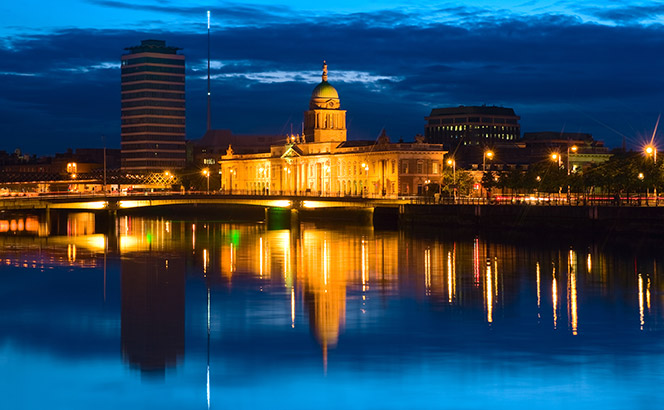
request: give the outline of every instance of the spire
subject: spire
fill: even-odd
[[[326,82],[328,78],[328,73],[326,61],[324,59],[323,64],[322,82],[323,81],[325,81]]]
[[[207,131],[211,130],[211,101],[210,78],[210,12],[208,9],[207,14],[207,28],[208,32],[207,41],[208,50],[207,61]]]

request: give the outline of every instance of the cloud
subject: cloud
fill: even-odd
[[[423,131],[423,118],[433,107],[453,105],[498,104],[515,108],[522,118],[524,132],[555,128],[564,123],[576,123],[580,132],[590,132],[616,145],[615,135],[600,122],[627,135],[648,128],[664,107],[661,100],[664,90],[661,74],[664,27],[659,25],[604,25],[583,22],[579,17],[554,14],[523,16],[489,14],[480,9],[458,8],[438,9],[439,15],[466,17],[465,24],[438,22],[433,19],[418,25],[418,16],[408,10],[328,16],[323,25],[317,18],[274,19],[286,8],[239,8],[227,11],[227,15],[245,16],[232,27],[218,27],[211,33],[213,126],[248,133],[278,133],[301,121],[313,84],[319,80],[322,59],[329,63],[330,81],[340,93],[343,108],[348,110],[351,138],[373,138],[385,126],[391,135],[409,137]],[[25,144],[24,150],[63,150],[63,140],[74,147],[90,144],[90,135],[106,135],[119,146],[120,57],[125,48],[147,38],[159,38],[181,48],[187,59],[187,137],[198,138],[205,130],[207,36],[204,30],[195,31],[168,26],[169,31],[105,30],[65,30],[44,34],[27,34],[12,40],[12,47],[0,49],[0,72],[13,79],[0,92],[5,111],[0,113],[1,133]],[[45,139],[42,123],[53,137]],[[0,149],[14,149],[14,142]]]
[[[622,4],[609,6],[591,7],[585,7],[579,8],[580,12],[596,17],[603,20],[621,24],[631,24],[643,22],[651,22],[658,21],[661,23],[664,16],[664,5],[660,2],[651,2],[640,5],[626,5]]]

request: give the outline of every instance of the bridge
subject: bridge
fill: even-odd
[[[411,199],[385,198],[341,197],[281,195],[232,195],[196,193],[192,194],[161,193],[152,194],[118,195],[90,194],[72,194],[6,197],[0,199],[0,210],[46,210],[50,209],[71,210],[107,210],[114,211],[126,209],[164,206],[203,205],[238,205],[268,208],[300,209],[339,208],[369,209],[377,207],[392,207],[397,208],[403,204],[410,203]]]
[[[490,228],[502,231],[544,229],[578,233],[597,233],[664,236],[664,207],[657,206],[658,201],[627,200],[616,203],[610,199],[582,201],[547,201],[491,202],[481,198],[458,198],[453,201],[435,201],[431,198],[390,198],[283,195],[239,195],[195,193],[151,193],[130,195],[68,194],[13,197],[0,197],[0,211],[32,212],[45,212],[48,221],[52,211],[95,211],[99,232],[111,230],[117,213],[173,207],[175,215],[198,215],[200,211],[211,210],[217,216],[217,210],[228,210],[222,214],[231,219],[252,220],[264,220],[270,226],[282,228],[295,227],[301,218],[323,218],[327,220],[359,220],[383,227],[409,226]]]
[[[117,214],[135,210],[173,207],[180,212],[207,209],[233,209],[232,218],[258,218],[275,227],[288,227],[298,223],[301,215],[323,218],[333,216],[329,213],[333,209],[338,210],[332,218],[349,218],[360,215],[362,220],[380,225],[387,224],[392,226],[397,224],[401,206],[411,202],[411,199],[399,198],[379,198],[283,195],[239,195],[196,193],[144,193],[131,195],[77,194],[35,195],[30,196],[4,197],[0,199],[0,211],[24,212],[29,211],[44,212],[49,222],[53,211],[88,211],[96,213],[96,223],[101,231],[111,227]]]

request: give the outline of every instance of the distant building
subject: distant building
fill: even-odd
[[[136,172],[162,172],[166,170],[183,168],[185,164],[185,57],[176,53],[180,48],[166,46],[165,40],[143,40],[139,46],[125,48],[130,52],[121,57],[121,135],[122,167],[123,171]]]
[[[603,142],[594,140],[591,134],[584,133],[538,132],[525,133],[523,138],[516,141],[500,142],[485,146],[460,146],[455,155],[457,166],[475,170],[499,171],[512,170],[525,170],[534,164],[552,161],[554,153],[559,158],[561,167],[566,168],[569,160],[569,167],[572,172],[585,168],[592,164],[602,163],[608,160],[611,156],[608,148],[604,146]],[[491,158],[485,157],[485,152],[492,151]]]
[[[547,131],[543,132],[525,132],[522,141],[524,143],[532,162],[535,162],[550,159],[552,154],[559,154],[564,160],[563,166],[566,166],[567,159],[569,158],[569,165],[572,172],[590,165],[604,162],[611,158],[608,147],[605,147],[603,141],[594,140],[592,135],[587,133],[576,133],[566,132]]]
[[[520,138],[520,131],[519,118],[512,108],[508,108],[492,106],[458,106],[460,107],[439,108],[433,109],[430,115],[426,117],[425,134],[426,141],[430,143],[444,144],[446,149],[453,151],[460,146],[485,146],[500,142],[515,141]]]
[[[270,145],[282,144],[286,143],[287,135],[253,135],[233,134],[231,130],[222,129],[220,130],[209,130],[198,140],[187,141],[187,149],[188,163],[192,163],[196,166],[201,166],[210,168],[213,173],[218,170],[218,158],[226,153],[227,149],[232,146],[234,152],[241,154],[246,154],[264,152]]]

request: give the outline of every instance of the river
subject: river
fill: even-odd
[[[111,235],[95,233],[94,214],[71,214],[54,229],[45,229],[38,215],[0,216],[0,407],[8,409],[78,408],[241,409],[268,408],[309,409],[372,409],[657,408],[664,398],[664,309],[661,255],[607,247],[604,243],[547,239],[547,234],[519,240],[455,231],[381,231],[365,226],[301,224],[298,230],[271,230],[263,223],[225,223],[222,216],[201,220],[121,215]]]

